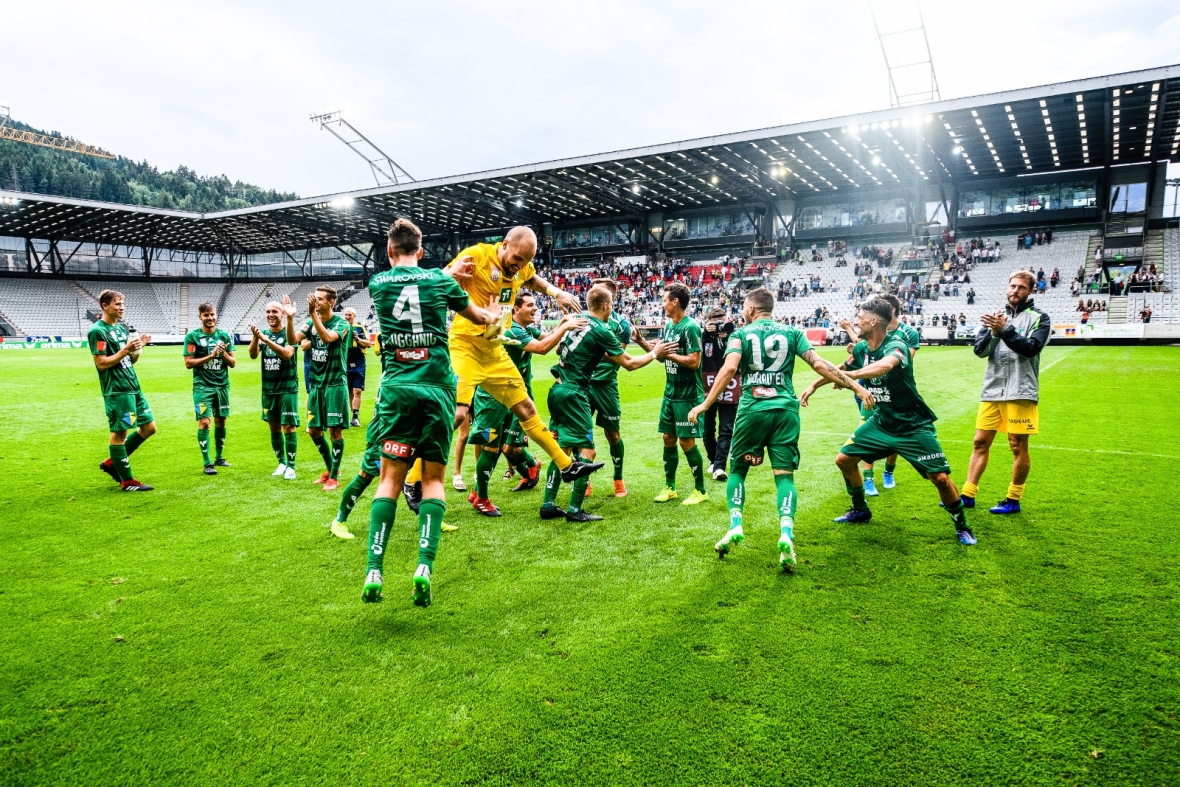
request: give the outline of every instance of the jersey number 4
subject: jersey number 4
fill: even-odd
[[[410,322],[414,333],[424,333],[418,285],[409,285],[404,287],[392,310],[392,317],[396,320]]]
[[[749,341],[751,356],[750,370],[756,371],[778,372],[790,357],[790,350],[787,338],[779,334],[772,334],[763,338],[756,335],[749,335],[745,338]],[[764,354],[770,357],[771,361],[769,366],[764,366]]]

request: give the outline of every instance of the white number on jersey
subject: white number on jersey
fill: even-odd
[[[764,343],[758,335],[751,334],[746,336],[749,341],[752,356],[751,363],[751,369],[755,371],[778,372],[791,356],[786,337],[779,334],[772,334],[766,337]],[[764,352],[771,357],[771,363],[769,367],[764,367]]]
[[[404,287],[392,310],[392,317],[399,321],[410,321],[413,333],[424,333],[418,285],[409,285]]]

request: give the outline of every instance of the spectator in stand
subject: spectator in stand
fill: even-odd
[[[1141,310],[1139,314],[1141,321],[1145,324],[1150,323],[1152,314],[1152,310],[1150,306],[1145,306],[1144,310]]]
[[[970,288],[966,294],[967,298],[967,305],[974,305],[976,294],[973,288]]]

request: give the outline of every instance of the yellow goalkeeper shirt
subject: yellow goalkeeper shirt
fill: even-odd
[[[463,286],[472,302],[478,306],[486,308],[491,298],[496,296],[502,315],[511,313],[521,284],[533,278],[536,271],[531,261],[518,271],[514,277],[509,278],[500,267],[498,256],[501,243],[491,244],[481,243],[464,249],[457,255],[456,260],[470,255],[474,260],[472,283]],[[460,314],[455,314],[449,335],[483,336],[486,327],[475,324]]]

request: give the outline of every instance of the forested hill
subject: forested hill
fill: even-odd
[[[114,160],[59,151],[26,143],[0,139],[0,189],[197,212],[209,212],[248,207],[296,199],[295,194],[277,192],[238,181],[231,181],[225,176],[201,176],[184,166],[172,171],[161,172],[146,162],[135,162],[121,156]],[[47,132],[10,120],[8,126],[59,137],[58,132]]]

